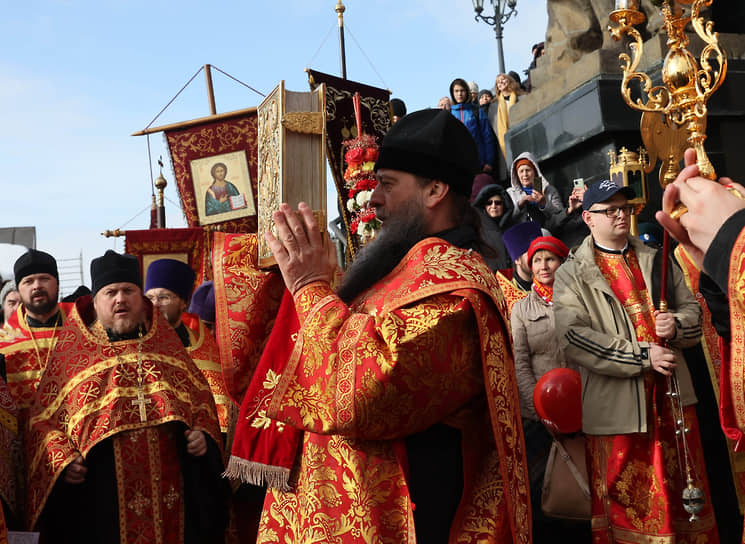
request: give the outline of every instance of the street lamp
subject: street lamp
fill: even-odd
[[[498,46],[500,73],[505,73],[504,57],[502,41],[503,35],[503,27],[513,14],[517,14],[516,8],[517,0],[490,0],[494,10],[494,16],[486,16],[482,15],[484,0],[472,0],[474,8],[476,21],[481,20],[494,27]]]

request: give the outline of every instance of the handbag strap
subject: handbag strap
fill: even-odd
[[[577,482],[582,492],[588,500],[591,500],[591,495],[588,483],[577,467],[569,454],[560,440],[554,438],[554,443],[557,447],[557,451],[568,467],[573,476]]]

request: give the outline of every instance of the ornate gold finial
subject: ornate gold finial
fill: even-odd
[[[120,237],[125,235],[125,232],[117,228],[117,229],[110,230],[108,229],[101,233],[101,235],[108,238],[111,237]]]
[[[341,0],[337,0],[337,3],[335,7],[335,11],[338,15],[340,25],[343,18],[343,14],[345,11],[345,7],[342,3]]]
[[[158,163],[160,167],[160,171],[159,176],[155,179],[154,184],[158,192],[158,206],[162,208],[164,205],[164,190],[167,185],[167,181],[163,175],[162,171],[163,165],[162,158],[159,158]]]
[[[609,17],[617,26],[608,28],[613,38],[618,41],[626,34],[633,40],[629,47],[633,56],[623,53],[619,55],[623,77],[621,85],[621,93],[624,100],[631,108],[644,112],[656,112],[664,115],[669,126],[684,127],[687,135],[687,144],[697,151],[697,162],[701,175],[715,181],[716,174],[704,150],[707,102],[724,81],[727,69],[727,57],[718,42],[718,34],[713,31],[713,24],[710,20],[705,23],[700,13],[701,9],[710,4],[712,0],[688,0],[691,6],[689,16],[676,1],[671,9],[670,0],[662,0],[662,12],[668,37],[667,43],[669,50],[664,60],[662,71],[663,85],[653,86],[650,76],[637,70],[643,51],[642,35],[633,27],[644,21],[645,16],[639,9],[639,0],[615,0],[615,9]],[[698,62],[686,48],[689,42],[684,30],[689,21],[699,37],[706,43]],[[632,84],[635,79],[643,88],[642,98],[632,99]],[[657,155],[665,157],[671,154],[657,149]]]

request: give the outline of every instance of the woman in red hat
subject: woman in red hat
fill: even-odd
[[[550,537],[555,542],[569,541],[557,536],[573,537],[584,531],[588,542],[590,538],[589,525],[585,527],[547,518],[541,511],[541,494],[544,475],[551,446],[552,438],[537,415],[533,402],[533,391],[538,380],[549,370],[567,366],[556,332],[553,309],[553,286],[555,272],[568,256],[569,250],[563,242],[553,236],[545,236],[534,239],[528,250],[528,259],[533,275],[532,289],[528,296],[514,304],[511,316],[515,364],[526,445],[527,458],[530,478],[534,542],[541,542]]]

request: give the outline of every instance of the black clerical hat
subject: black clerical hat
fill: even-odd
[[[470,197],[473,179],[479,168],[479,162],[477,146],[468,129],[447,110],[428,109],[410,113],[394,124],[383,139],[375,170],[384,169],[399,170],[426,178],[439,180],[448,184],[454,191]]]
[[[16,285],[20,285],[20,281],[25,277],[32,274],[42,273],[46,273],[51,275],[57,279],[59,279],[56,260],[50,254],[34,249],[30,249],[18,258],[14,265],[14,273]]]
[[[103,256],[93,260],[91,263],[92,294],[95,296],[98,291],[103,287],[112,283],[128,282],[136,285],[141,288],[142,284],[139,261],[135,256],[127,254],[119,254],[111,250],[107,250]]]

